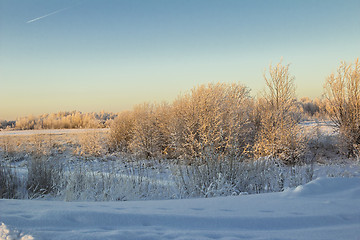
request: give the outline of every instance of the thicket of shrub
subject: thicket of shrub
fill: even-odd
[[[209,155],[227,156],[238,157],[248,151],[249,147],[255,136],[254,127],[251,117],[251,108],[252,100],[249,95],[249,90],[241,84],[234,84],[219,83],[215,84],[202,85],[193,89],[188,93],[178,97],[172,104],[153,104],[147,103],[135,107],[133,111],[120,113],[111,126],[110,143],[112,149],[131,153],[148,158],[158,157],[163,158],[177,158],[191,161],[195,159],[204,159]]]
[[[305,120],[330,118],[339,129],[343,144],[348,156],[358,156],[360,140],[360,97],[359,62],[357,59],[354,64],[342,64],[339,68],[337,75],[331,74],[326,81],[325,88],[326,99],[322,100],[318,99],[312,100],[306,98],[296,101],[294,78],[289,72],[289,65],[282,65],[281,62],[274,66],[270,65],[268,72],[264,74],[266,88],[263,94],[257,99],[250,97],[248,88],[241,84],[220,83],[203,85],[194,88],[187,93],[180,96],[170,104],[153,104],[147,103],[137,106],[131,111],[121,113],[112,123],[109,144],[111,150],[129,153],[148,158],[173,158],[187,160],[189,164],[196,159],[200,161],[211,155],[224,158],[231,157],[239,159],[248,158],[273,157],[281,160],[286,164],[293,165],[307,161],[306,156],[309,141],[300,129],[299,122]]]
[[[300,134],[298,124],[301,119],[301,105],[296,103],[295,89],[293,80],[288,71],[289,66],[284,66],[280,63],[274,67],[270,66],[269,73],[270,77],[264,76],[267,88],[262,98],[256,99],[251,98],[247,87],[239,83],[221,83],[202,85],[194,88],[189,92],[180,96],[171,104],[152,104],[148,103],[137,106],[131,111],[121,112],[111,125],[110,143],[111,149],[125,152],[148,158],[157,157],[183,159],[187,160],[190,165],[192,161],[200,161],[205,160],[210,156],[216,156],[220,158],[230,158],[238,159],[269,156],[280,159],[290,165],[304,160],[303,153],[306,145]]]
[[[172,185],[163,180],[161,175],[153,174],[155,166],[160,172],[162,167],[154,162],[153,167],[148,169],[141,161],[128,161],[126,158],[127,164],[127,168],[118,168],[123,165],[112,162],[103,162],[99,168],[95,169],[89,165],[79,163],[71,169],[66,172],[62,191],[58,195],[59,198],[68,201],[76,201],[80,200],[95,201],[125,201],[151,199],[166,199],[175,198],[176,191]]]
[[[223,159],[219,161],[214,157],[201,164],[185,165],[173,163],[160,164],[155,160],[137,160],[126,158],[120,162],[104,162],[89,166],[88,162],[77,162],[66,167],[51,157],[43,155],[43,156],[29,159],[28,177],[22,178],[14,170],[5,165],[0,165],[0,198],[23,199],[45,198],[69,201],[118,201],[185,198],[198,197],[209,197],[281,191],[288,187],[294,187],[309,182],[312,178],[313,171],[310,165],[288,167],[273,159],[268,159],[246,162],[234,161],[230,159]],[[167,175],[159,174],[171,170]]]
[[[233,159],[223,159],[220,161],[214,157],[209,159],[203,164],[198,164],[190,166],[186,165],[179,165],[177,173],[175,175],[177,184],[181,194],[185,197],[205,197],[224,196],[244,194],[254,194],[268,192],[275,192],[282,191],[288,187],[293,187],[310,182],[313,178],[313,169],[311,164],[300,166],[286,166],[280,161],[276,159],[270,158],[259,159],[255,161],[237,161]]]

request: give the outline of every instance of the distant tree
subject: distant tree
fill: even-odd
[[[326,108],[326,104],[327,100],[325,99],[318,99],[320,98],[311,99],[307,97],[302,97],[299,102],[300,106],[303,116],[304,119],[327,119],[328,117],[327,111]]]
[[[11,121],[1,120],[0,123],[0,129],[13,128],[15,125],[15,121]]]
[[[18,129],[23,129],[21,130],[30,129],[55,129],[66,128],[64,129],[73,128],[100,128],[106,126],[108,120],[114,119],[116,115],[111,113],[107,113],[103,112],[99,114],[95,113],[82,113],[78,111],[73,111],[71,112],[61,112],[49,114],[44,114],[37,117],[31,116],[21,118],[16,121],[15,126]]]
[[[318,105],[314,104],[314,103],[310,98],[306,97],[301,99],[300,98],[300,103],[302,107],[303,113],[311,117],[313,116],[320,111],[320,109]]]

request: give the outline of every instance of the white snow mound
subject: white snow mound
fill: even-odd
[[[353,199],[360,199],[360,178],[319,178],[306,184],[301,186],[296,187],[292,192],[297,196],[300,197],[310,196],[315,197],[321,195],[345,195]]]
[[[17,231],[10,231],[7,226],[3,223],[1,223],[0,228],[0,239],[3,240],[18,240],[16,239],[23,240],[31,240],[35,239],[31,236],[29,235],[24,235],[20,233]]]

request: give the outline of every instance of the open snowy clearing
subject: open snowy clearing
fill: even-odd
[[[86,128],[82,129],[46,129],[24,130],[1,130],[0,128],[0,136],[21,136],[30,135],[51,134],[56,135],[67,134],[71,134],[91,132],[107,132],[111,129],[107,128]],[[317,127],[321,132],[325,134],[330,135],[334,134],[335,130],[334,127],[330,121],[303,121],[300,125],[304,128],[308,130]]]
[[[110,128],[97,128],[95,129],[49,129],[29,130],[8,130],[0,131],[0,136],[23,136],[32,135],[51,134],[53,135],[70,134],[84,133],[91,132],[108,132]]]
[[[165,200],[157,201],[111,202],[70,202],[27,200],[0,200],[0,220],[3,224],[0,228],[0,238],[5,239],[152,239],[360,239],[360,178],[319,178],[307,184],[279,193],[275,193],[204,199]]]

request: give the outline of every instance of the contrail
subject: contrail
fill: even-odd
[[[46,18],[47,17],[63,11],[69,9],[69,7],[61,9],[58,10],[45,15],[35,18],[26,22],[26,23],[30,23],[34,22],[43,18]]]

